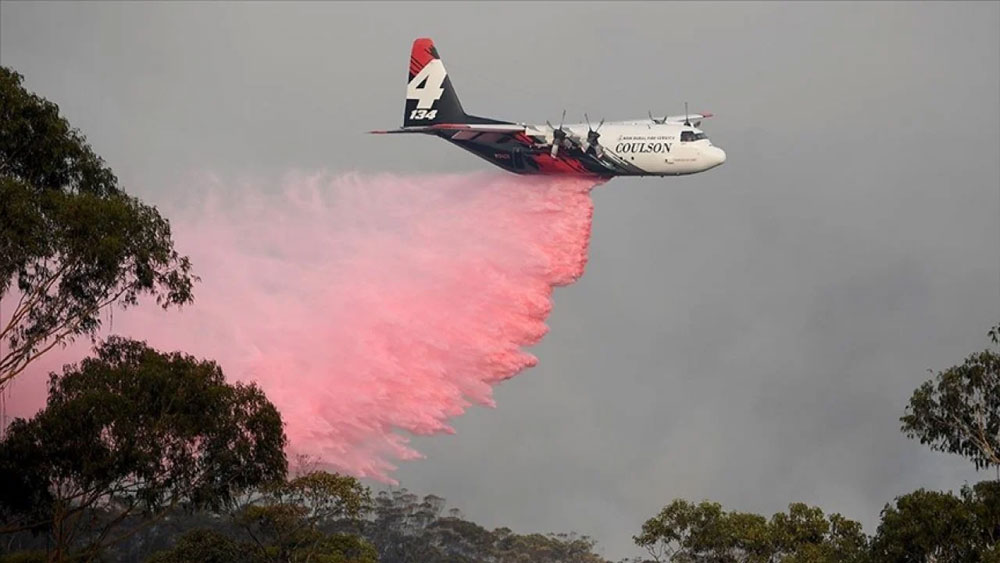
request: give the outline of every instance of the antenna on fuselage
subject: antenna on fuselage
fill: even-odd
[[[688,126],[692,126],[689,120],[688,107],[688,103],[686,102],[684,103],[685,109],[685,118],[684,125]]]

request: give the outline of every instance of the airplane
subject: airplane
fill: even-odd
[[[564,124],[565,109],[558,128],[547,122],[543,124],[515,123],[465,114],[433,41],[429,38],[417,38],[412,45],[402,128],[370,131],[374,134],[420,133],[438,136],[508,171],[520,174],[595,176],[607,179],[616,176],[669,176],[699,173],[720,166],[726,159],[726,152],[713,144],[699,127],[702,120],[713,116],[705,112],[688,115],[685,103],[685,114],[655,118],[650,111],[648,119],[606,122],[602,119],[594,128],[585,113],[585,123]]]

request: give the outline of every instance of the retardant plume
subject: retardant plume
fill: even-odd
[[[484,174],[412,177],[315,174],[289,177],[279,189],[246,181],[239,185],[208,178],[195,203],[162,210],[170,218],[179,251],[189,254],[202,281],[196,288],[196,303],[179,312],[143,307],[114,315],[111,331],[146,340],[153,346],[216,359],[231,378],[257,381],[283,414],[292,452],[311,455],[343,472],[389,481],[396,460],[420,457],[400,431],[422,434],[453,432],[447,421],[474,404],[493,406],[492,386],[537,363],[526,350],[545,335],[552,287],[571,283],[584,273],[593,207],[589,195],[595,181]]]

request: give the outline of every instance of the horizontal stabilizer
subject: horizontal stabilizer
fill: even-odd
[[[370,131],[370,133],[375,134],[416,133],[431,133],[442,130],[458,130],[482,132],[509,133],[524,132],[526,128],[522,125],[510,124],[477,124],[455,123],[442,123],[433,125],[404,127],[392,130],[378,130]]]
[[[411,127],[407,128],[402,128],[391,130],[372,130],[368,132],[371,134],[387,134],[410,133],[423,133],[428,132],[429,128],[427,127]]]

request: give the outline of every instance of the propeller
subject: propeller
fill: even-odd
[[[650,118],[650,119],[653,123],[662,124],[666,123],[667,116],[665,116],[661,119],[657,119],[653,117],[651,110],[648,110],[648,114]]]
[[[605,120],[602,118],[596,130],[590,125],[588,114],[584,114],[588,127],[587,144],[588,148],[593,147],[595,155],[600,159],[603,155],[603,149],[598,141],[600,137],[599,131]]]
[[[545,123],[552,129],[553,135],[553,141],[550,153],[552,158],[556,158],[560,145],[563,144],[567,137],[567,134],[563,127],[566,110],[564,109],[561,116],[560,124],[558,128],[553,127],[549,120]]]

